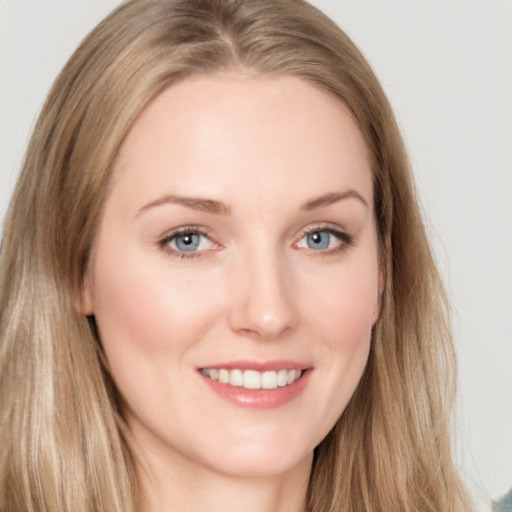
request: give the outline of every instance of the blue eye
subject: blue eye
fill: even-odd
[[[296,244],[296,248],[304,248],[319,252],[322,251],[329,253],[345,249],[353,243],[353,238],[346,233],[333,229],[318,229],[305,233]]]
[[[307,247],[311,249],[318,250],[328,249],[331,245],[332,234],[326,231],[315,231],[306,235],[306,239]]]
[[[201,240],[201,235],[194,233],[189,233],[187,234],[175,236],[173,240],[176,248],[181,251],[188,252],[196,251],[199,248]]]
[[[209,237],[199,231],[191,230],[190,229],[177,231],[169,235],[159,242],[160,246],[170,252],[184,257],[187,253],[191,256],[195,253],[200,253],[207,250],[212,249],[215,245]]]

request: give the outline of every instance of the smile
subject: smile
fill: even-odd
[[[260,372],[255,370],[229,369],[223,368],[219,369],[215,368],[205,368],[200,370],[203,375],[214,381],[231,386],[244,388],[250,390],[266,389],[269,390],[285,387],[295,382],[304,373],[299,369],[284,369]]]

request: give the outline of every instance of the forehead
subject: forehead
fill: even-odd
[[[371,194],[372,182],[368,152],[362,136],[347,107],[338,99],[303,79],[289,76],[273,77],[255,77],[232,73],[219,75],[191,77],[169,87],[153,100],[144,110],[134,124],[124,142],[114,168],[116,186],[123,185],[149,201],[156,184],[167,191],[207,196],[226,195],[256,190],[271,197],[274,190],[292,197],[298,181],[313,195],[323,193],[326,187],[337,189],[344,188],[345,183],[365,189],[367,194]]]

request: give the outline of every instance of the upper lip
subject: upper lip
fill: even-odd
[[[257,361],[251,360],[238,360],[236,361],[232,361],[219,363],[215,363],[208,365],[201,366],[199,369],[229,369],[252,370],[260,372],[271,371],[277,371],[282,369],[293,370],[305,370],[311,368],[311,365],[299,362],[288,360]]]

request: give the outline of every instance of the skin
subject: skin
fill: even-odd
[[[237,510],[265,512],[303,510],[314,447],[325,437],[345,408],[363,372],[369,352],[371,331],[379,315],[379,291],[381,284],[373,207],[372,176],[364,141],[347,109],[337,100],[305,81],[292,77],[249,77],[235,72],[221,75],[189,78],[168,88],[145,109],[128,134],[114,169],[113,185],[104,209],[85,286],[83,314],[94,314],[112,374],[125,405],[123,413],[144,457],[146,469],[140,469],[143,510],[166,511]],[[256,361],[293,360],[309,367],[304,391],[283,406],[266,409],[240,407],[213,392],[197,369],[235,360]],[[190,233],[202,229],[198,251],[181,253],[172,230],[189,226]],[[220,212],[204,211],[205,203],[181,204],[167,200],[171,195],[222,201]],[[328,238],[328,248],[311,245],[311,231]]]

